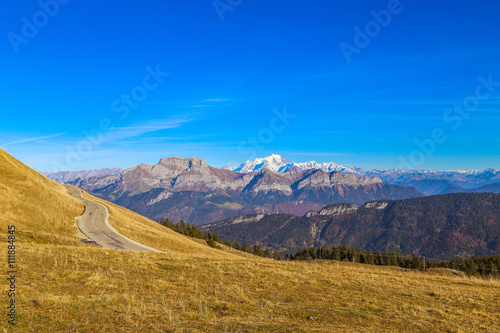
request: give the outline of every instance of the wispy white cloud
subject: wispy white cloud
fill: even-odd
[[[154,144],[158,144],[167,143],[171,144],[175,142],[190,141],[197,140],[199,145],[205,142],[199,142],[200,139],[217,137],[222,135],[220,134],[199,134],[201,135],[175,136],[163,136],[145,137],[136,139],[126,140],[121,140],[115,143],[121,146],[126,146],[141,145],[147,143],[151,146]]]
[[[115,128],[109,132],[106,136],[105,141],[110,142],[131,138],[154,132],[155,132],[167,129],[172,129],[180,127],[182,124],[190,122],[197,118],[174,118],[176,119],[164,120],[158,120],[141,123],[136,124],[132,126]]]
[[[27,138],[11,142],[10,142],[0,145],[2,147],[6,146],[11,145],[29,142],[42,140],[51,138],[66,134],[68,132],[62,132],[64,133],[59,133],[51,135],[38,137],[32,138]]]
[[[229,99],[225,98],[217,98],[213,99],[207,99],[204,101],[211,102],[220,102],[229,101]]]

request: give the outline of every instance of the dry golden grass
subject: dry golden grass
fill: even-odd
[[[17,234],[19,241],[39,243],[65,244],[72,243],[77,244],[78,240],[75,217],[81,214],[84,209],[84,205],[68,195],[64,187],[49,180],[42,175],[13,158],[0,148],[0,227],[2,231],[0,240],[5,242],[5,233],[8,225],[15,224],[18,230]]]
[[[81,213],[84,206],[67,195],[64,188],[51,182],[0,150],[0,193],[2,201],[1,221],[2,225],[0,252],[6,253],[6,225],[16,223],[18,239],[16,256],[18,263],[17,297],[18,323],[14,328],[7,324],[6,316],[0,317],[0,331],[17,332],[315,332],[356,331],[364,332],[400,331],[500,332],[500,284],[498,280],[485,280],[456,276],[446,271],[410,271],[396,268],[334,262],[280,262],[259,258],[249,258],[210,248],[199,241],[191,240],[123,208],[107,203],[111,216],[110,222],[119,231],[131,238],[162,250],[167,253],[116,251],[80,244],[77,239],[73,217]],[[0,307],[6,307],[8,284],[0,282]]]
[[[395,268],[333,262],[279,262],[262,259],[210,259],[187,257],[181,260],[177,255],[143,252],[115,251],[94,247],[83,248],[55,245],[23,244],[18,252],[20,263],[17,332],[271,332],[400,331],[499,332],[500,286],[499,281],[468,278],[431,272],[407,271]],[[4,296],[7,288],[3,283],[0,291]],[[8,327],[4,319],[0,326]]]

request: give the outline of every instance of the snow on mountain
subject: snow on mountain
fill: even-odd
[[[257,158],[253,160],[244,162],[240,166],[236,167],[233,171],[237,172],[242,173],[256,172],[264,168],[266,168],[272,171],[279,172],[283,172],[283,168],[289,163],[286,159],[279,155],[273,154],[269,156],[262,158]]]
[[[364,175],[366,172],[362,169],[355,167],[348,167],[338,164],[334,162],[318,163],[314,161],[299,163],[293,163],[293,165],[298,167],[303,170],[312,169],[320,169],[324,171],[331,172],[335,171],[340,172],[346,172],[353,173],[357,175]]]
[[[468,170],[447,170],[444,172],[454,172],[462,174],[471,175],[477,174],[480,173],[478,170],[470,169],[466,169]]]
[[[302,163],[290,162],[280,155],[273,154],[263,158],[257,158],[253,160],[244,162],[236,168],[226,168],[241,173],[256,172],[264,168],[277,172],[286,172],[293,167],[297,167],[303,170],[316,169],[320,169],[327,172],[331,172],[333,171],[355,173],[353,174],[361,175],[367,173],[363,170],[355,167],[347,167],[334,162],[322,163],[318,163],[314,161],[304,162]]]
[[[414,187],[426,195],[448,193],[460,191],[465,191],[469,189],[476,188],[486,185],[500,182],[500,172],[493,169],[488,169],[481,172],[476,170],[449,170],[445,171],[429,170],[414,170],[392,169],[372,170],[368,171],[355,167],[347,167],[334,162],[322,163],[318,163],[314,161],[305,162],[301,163],[291,162],[279,155],[274,154],[267,157],[247,161],[236,168],[229,169],[241,173],[256,172],[264,168],[277,172],[286,172],[292,168],[298,168],[302,170],[315,169],[320,169],[327,172],[334,171],[352,173],[359,176],[376,177],[380,178],[384,184],[389,184]]]
[[[380,176],[385,178],[410,177],[418,177],[419,175],[426,178],[430,177],[432,178],[453,177],[453,176],[472,178],[482,175],[494,176],[499,172],[494,169],[488,169],[482,172],[473,169],[463,170],[447,170],[443,171],[431,170],[415,170],[393,169],[372,170],[366,171],[357,167],[349,167],[333,162],[319,163],[312,161],[299,163],[295,162],[291,162],[279,155],[273,154],[263,158],[257,158],[243,163],[237,167],[223,167],[226,169],[242,173],[256,172],[264,168],[277,172],[285,172],[294,167],[298,167],[302,170],[315,169],[320,169],[327,172],[337,171],[353,173],[357,175],[368,176]]]

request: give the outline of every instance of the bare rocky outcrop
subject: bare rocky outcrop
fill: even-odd
[[[388,204],[388,202],[382,202],[372,201],[374,202],[369,202],[363,205],[362,207],[370,209],[376,209],[380,210],[386,208]]]
[[[336,204],[334,205],[325,206],[325,207],[319,211],[319,215],[337,215],[348,214],[356,212],[358,210],[358,206],[354,204]]]

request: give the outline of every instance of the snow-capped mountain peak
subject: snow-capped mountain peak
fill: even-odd
[[[295,166],[302,170],[319,169],[329,172],[335,171],[355,173],[359,175],[365,173],[364,170],[354,167],[347,167],[334,162],[322,163],[318,163],[314,161],[304,162],[302,163],[290,162],[280,155],[274,154],[263,158],[257,158],[253,160],[245,162],[233,170],[241,173],[256,172],[264,168],[277,172],[286,172]]]
[[[468,169],[464,170],[446,170],[443,172],[453,172],[461,174],[470,175],[478,174],[479,172],[478,170],[472,169]]]
[[[286,159],[281,156],[276,154],[271,155],[263,158],[257,158],[253,160],[244,162],[239,166],[232,171],[243,173],[256,172],[263,168],[266,168],[272,171],[279,172],[285,172],[279,169],[289,164],[290,164]]]

